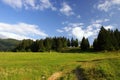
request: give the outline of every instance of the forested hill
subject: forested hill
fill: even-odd
[[[16,47],[16,45],[17,45],[21,42],[19,40],[11,39],[0,39],[0,51],[10,51]]]

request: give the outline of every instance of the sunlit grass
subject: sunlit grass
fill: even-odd
[[[53,73],[61,71],[64,73],[62,78],[60,79],[67,80],[73,80],[73,78],[76,79],[76,74],[75,76],[74,70],[79,66],[85,70],[85,73],[90,80],[91,80],[94,78],[98,78],[98,76],[95,76],[94,73],[101,71],[99,70],[103,71],[99,73],[99,74],[104,72],[105,74],[101,80],[106,78],[109,79],[109,75],[111,79],[119,80],[120,78],[118,75],[120,75],[120,67],[119,69],[120,63],[120,54],[116,52],[102,53],[83,53],[85,54],[79,53],[55,53],[57,52],[49,53],[48,52],[42,53],[31,53],[33,52],[28,53],[23,52],[19,53],[5,52],[1,52],[0,55],[0,80],[42,80],[43,75],[46,79],[52,75]],[[92,69],[93,71],[93,72],[91,71]],[[100,75],[99,77],[101,77]]]

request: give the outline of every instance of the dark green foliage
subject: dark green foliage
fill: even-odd
[[[56,51],[61,51],[64,46],[64,44],[61,39],[62,38],[57,38],[56,43],[57,41],[57,46],[56,44],[57,48],[56,46]]]
[[[108,50],[106,49],[110,48],[111,44],[109,38],[109,34],[107,30],[103,27],[101,27],[101,29],[98,35],[97,42],[99,46],[98,45],[98,50]]]
[[[26,52],[24,51],[30,52],[32,47],[33,41],[34,40],[26,39],[28,40],[23,40],[15,49],[15,51]]]
[[[114,32],[114,36],[116,39],[117,46],[116,44],[117,47],[116,48],[117,50],[120,49],[120,30],[119,32],[117,28]]]
[[[57,38],[55,36],[52,41],[52,50],[57,50]]]
[[[69,39],[67,39],[67,47],[70,47],[71,45],[71,43]]]
[[[44,52],[45,51],[44,40],[40,39],[42,40],[38,40],[37,49],[38,47],[37,52]]]
[[[98,50],[98,46],[99,46],[97,42],[97,39],[95,39],[93,43],[93,46],[94,50]]]
[[[60,37],[60,39],[62,42],[62,47],[67,47],[67,38],[63,37]]]
[[[78,47],[78,39],[75,39],[71,38],[71,47]]]
[[[84,51],[89,49],[90,47],[90,45],[88,39],[87,40],[84,36],[81,42],[81,50],[83,50]]]
[[[28,53],[28,51],[37,52],[41,52],[46,51],[50,52],[51,50],[56,51],[60,51],[58,52],[62,51],[63,48],[66,48],[71,46],[70,43],[72,42],[68,41],[70,40],[64,37],[57,37],[51,38],[47,37],[47,38],[39,40],[34,41],[29,39],[27,40],[22,40],[20,44],[16,46],[17,47],[13,50],[15,51],[19,51],[23,52],[27,51]],[[78,45],[78,40],[76,39],[75,41],[73,38],[73,44],[75,45],[72,45],[77,47]]]
[[[12,51],[16,46],[17,45],[21,42],[19,40],[11,39],[0,39],[0,51]]]
[[[109,29],[107,30],[103,27],[101,27],[101,29],[98,35],[97,39],[94,40],[93,44],[94,50],[100,51],[105,50],[111,51],[115,50],[119,50],[120,48],[120,33],[117,28],[115,31],[113,31]]]
[[[50,51],[52,48],[52,39],[50,38],[46,38],[44,41],[45,50],[48,51]]]
[[[74,40],[72,36],[71,41],[71,47],[74,47]]]
[[[78,40],[77,38],[74,42],[75,47],[78,47]]]

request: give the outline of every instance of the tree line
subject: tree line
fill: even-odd
[[[71,38],[71,41],[69,38],[61,37],[56,37],[52,38],[48,37],[47,38],[34,41],[29,39],[23,40],[22,40],[20,44],[16,46],[16,48],[12,51],[21,52],[32,52],[30,51],[35,52],[39,52],[50,51],[48,52],[53,51],[60,51],[64,48],[69,47],[78,47],[78,39],[75,39]]]
[[[95,39],[91,48],[88,38],[83,37],[81,41],[79,43],[78,39],[71,38],[71,39],[64,37],[52,37],[54,38],[47,37],[47,38],[34,41],[29,39],[25,40],[22,40],[20,44],[16,46],[16,48],[12,51],[27,52],[31,52],[29,51],[36,52],[53,51],[60,51],[58,52],[62,51],[62,49],[70,47],[68,48],[78,47],[76,48],[81,47],[78,49],[81,49],[83,51],[87,51],[91,49],[93,49],[95,51],[101,51],[106,50],[110,51],[115,50],[120,50],[120,31],[118,29],[114,30],[115,31],[109,29],[107,30],[103,27],[101,27],[101,28],[96,39]]]
[[[93,45],[95,51],[101,51],[106,50],[111,51],[116,50],[120,50],[120,31],[118,29],[114,30],[114,31],[109,29],[107,30],[103,27],[101,27],[100,31],[97,38],[94,40]]]

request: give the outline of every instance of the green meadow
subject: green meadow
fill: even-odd
[[[14,53],[10,52],[0,52],[0,80],[120,80],[120,53],[118,52],[105,52],[83,53],[61,53],[53,52],[49,53],[47,52],[41,53],[23,52]],[[57,73],[59,74],[54,74]],[[54,78],[51,78],[52,77]]]

